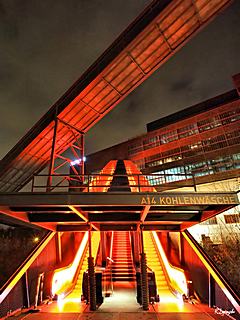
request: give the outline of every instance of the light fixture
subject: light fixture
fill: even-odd
[[[73,166],[77,164],[79,164],[83,161],[82,160],[81,158],[77,159],[76,159],[70,162],[70,165]],[[84,163],[86,161],[86,157],[84,155],[83,160]]]

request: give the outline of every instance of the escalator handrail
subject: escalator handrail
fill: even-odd
[[[33,250],[23,262],[12,275],[0,289],[0,305],[2,302],[7,296],[13,288],[25,273],[36,259],[50,241],[54,236],[57,232],[49,231],[45,236]]]
[[[81,269],[89,247],[88,242],[88,232],[86,232],[79,246],[79,248],[73,260],[73,262],[61,268],[59,268],[54,271],[55,273],[63,271],[71,268],[81,247],[84,243],[83,241],[87,241],[86,242],[79,259],[77,263],[76,262],[77,266],[74,275],[72,276],[72,280],[67,279],[65,284],[60,287],[59,289],[54,292],[53,291],[53,295],[59,296],[59,294],[64,297],[66,297],[72,291],[76,284],[78,277],[79,273]],[[98,244],[97,252],[95,258],[95,263],[97,260],[97,256],[99,252],[100,242]],[[54,280],[54,276],[53,274],[53,278],[52,282]],[[86,236],[85,240],[84,239],[85,235]],[[86,269],[85,272],[87,271]]]
[[[68,264],[59,268],[55,269],[54,272],[59,271],[70,268],[72,266],[73,262],[72,262]],[[82,257],[86,251],[88,246],[88,243],[86,243],[86,245],[84,249],[83,253],[81,257],[82,259]],[[80,242],[80,244],[79,247],[81,244]],[[74,256],[74,258],[73,261],[75,258]],[[81,262],[81,259],[80,260]]]
[[[211,275],[218,284],[225,294],[230,301],[239,313],[240,313],[240,298],[237,293],[230,285],[227,279],[221,271],[207,254],[201,246],[194,238],[187,229],[181,233],[188,242],[196,253],[198,252],[200,255],[198,254],[198,256],[205,266]],[[190,243],[191,241],[194,246],[194,248]],[[194,249],[195,246],[195,251]]]
[[[85,247],[84,247],[78,263],[76,263],[77,265],[75,272],[72,278],[71,284],[68,285],[67,288],[61,287],[58,291],[54,292],[53,295],[59,295],[59,292],[64,293],[64,296],[68,294],[72,289],[73,288],[75,283],[76,283],[78,272],[79,274],[79,269],[81,266],[83,261],[83,257],[84,257],[87,251],[88,247],[88,242],[86,242]],[[87,236],[87,232],[86,232],[83,237],[80,244],[78,249],[74,257],[73,261],[69,264],[62,267],[58,268],[54,270],[53,277],[52,279],[54,279],[55,274],[56,274],[64,270],[70,269],[72,266],[78,252],[83,243],[85,235],[86,236]],[[62,289],[64,288],[64,290]]]
[[[157,253],[163,267],[163,270],[166,277],[168,283],[170,287],[174,294],[182,294],[181,290],[182,291],[187,295],[187,288],[186,286],[185,290],[181,289],[181,288],[178,282],[177,284],[177,288],[174,284],[174,280],[170,275],[168,271],[162,256],[160,252],[153,234],[152,232],[153,241],[154,239],[154,244],[157,249]],[[184,269],[174,266],[168,261],[167,257],[166,257],[167,261],[168,264],[171,269],[176,270],[182,274],[183,274],[184,285],[187,286],[187,283],[185,283],[186,280],[185,273]],[[159,240],[161,246],[162,248],[161,242],[159,238],[157,239]],[[163,248],[162,247],[165,256],[166,256]],[[175,281],[176,283],[176,280]]]

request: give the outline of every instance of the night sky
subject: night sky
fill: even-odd
[[[143,9],[150,2],[146,0],[42,0],[0,0],[0,160],[50,107],[81,75],[100,55]],[[86,148],[88,153],[104,148],[145,132],[147,123],[234,88],[230,76],[240,72],[240,1],[236,0],[230,7],[212,22],[145,82],[132,93],[90,131],[86,138]]]

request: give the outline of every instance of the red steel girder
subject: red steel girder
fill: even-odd
[[[0,162],[0,191],[5,192],[19,191],[31,179],[32,175],[41,171],[50,162],[51,149],[54,132],[54,120],[56,116],[80,131],[85,133],[142,82],[146,80],[150,75],[181,48],[187,41],[210,21],[218,13],[231,3],[231,0],[160,0],[154,0],[133,22],[100,57],[80,78],[50,109]],[[56,153],[60,154],[75,142],[71,135],[63,124],[59,124],[58,138],[56,142]]]

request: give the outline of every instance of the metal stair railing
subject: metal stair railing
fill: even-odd
[[[238,295],[230,285],[227,279],[217,267],[209,256],[208,256],[200,245],[194,238],[190,233],[189,231],[185,230],[182,234],[184,238],[195,252],[210,274],[219,286],[238,313],[240,314],[240,298]]]

